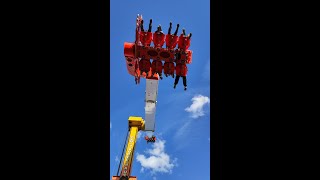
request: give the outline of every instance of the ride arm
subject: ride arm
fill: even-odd
[[[138,131],[140,130],[144,130],[145,126],[144,120],[140,117],[130,116],[128,120],[129,122],[129,136],[127,142],[125,153],[124,157],[123,158],[120,176],[119,178],[120,180],[125,179],[136,179],[136,177],[130,176],[131,174],[132,165],[134,154],[135,147],[137,138]],[[115,175],[114,178],[115,179],[116,179]]]
[[[147,78],[146,81],[146,85],[145,104],[145,131],[154,132],[155,130],[155,120],[156,106],[158,91],[158,83],[159,83],[158,79],[151,79]]]

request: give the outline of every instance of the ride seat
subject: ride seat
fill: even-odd
[[[178,36],[176,35],[167,34],[166,37],[166,44],[167,48],[172,49],[174,49],[176,46],[178,42]]]
[[[182,34],[179,36],[178,45],[178,47],[183,50],[187,50],[190,46],[190,38],[185,36]]]
[[[162,61],[158,60],[153,60],[151,67],[153,72],[158,73],[162,73],[163,67]]]
[[[150,46],[150,45],[152,41],[152,33],[150,32],[145,32],[141,31],[140,34],[140,40],[144,47],[145,46]]]
[[[153,33],[153,42],[155,47],[157,48],[161,48],[165,42],[165,35],[162,33],[155,33],[157,32]]]
[[[150,68],[151,65],[150,60],[145,59],[141,59],[139,62],[139,68],[141,72],[149,72]]]
[[[164,65],[164,73],[170,75],[174,74],[175,68],[174,63],[172,62],[165,62]]]

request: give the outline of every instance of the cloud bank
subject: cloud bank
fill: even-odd
[[[190,113],[191,113],[191,117],[195,119],[205,115],[204,114],[203,108],[205,104],[210,104],[210,98],[202,95],[195,95],[192,99],[192,103],[189,108],[188,106],[185,110],[186,111]]]
[[[157,139],[157,141],[152,145],[152,149],[148,149],[146,152],[149,156],[148,158],[144,155],[137,153],[137,161],[141,164],[142,168],[140,172],[144,172],[144,170],[149,169],[151,172],[151,174],[154,174],[158,172],[165,173],[172,173],[172,169],[177,165],[176,160],[177,162],[177,157],[173,160],[171,160],[169,155],[165,152],[165,141],[163,140]]]

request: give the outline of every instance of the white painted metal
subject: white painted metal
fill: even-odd
[[[156,104],[158,92],[158,85],[159,81],[158,80],[150,79],[146,79],[146,91],[145,100],[146,104],[145,105],[145,131],[154,131],[155,129],[155,120]]]

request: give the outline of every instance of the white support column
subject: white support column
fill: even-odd
[[[146,103],[145,108],[145,131],[154,131],[155,129],[155,120],[156,104],[158,92],[158,85],[159,81],[158,80],[150,79],[146,79],[146,94],[145,99]]]

